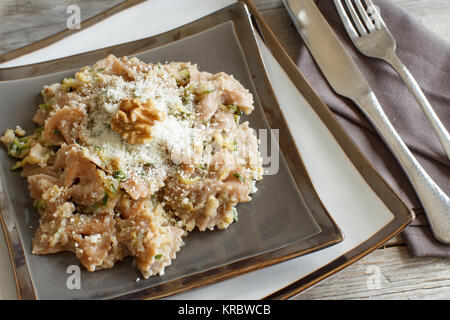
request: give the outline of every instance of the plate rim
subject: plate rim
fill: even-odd
[[[109,53],[129,56],[165,45],[227,22],[232,21],[250,75],[259,78],[259,82],[252,79],[258,99],[265,101],[269,100],[276,112],[271,112],[269,117],[267,110],[262,103],[266,119],[270,122],[270,128],[280,128],[280,148],[285,156],[290,172],[310,213],[321,228],[321,232],[306,239],[277,250],[238,260],[221,267],[216,267],[212,269],[132,292],[121,294],[111,298],[127,299],[148,298],[154,299],[174,294],[208,284],[220,281],[325,248],[343,241],[343,235],[317,194],[276,99],[265,69],[257,43],[247,7],[242,2],[237,2],[190,23],[164,33],[143,39],[49,61],[23,66],[0,69],[0,81],[23,79],[27,78],[75,68],[87,64],[80,61],[96,61],[95,56],[103,57]],[[26,264],[20,265],[18,260],[25,257],[19,237],[12,234],[14,227],[4,219],[2,211],[0,217],[4,229],[12,264],[19,299],[37,299],[37,294]],[[259,90],[259,85],[269,90]],[[251,64],[258,68],[250,68]],[[16,237],[19,241],[18,246]]]

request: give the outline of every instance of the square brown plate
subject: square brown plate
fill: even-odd
[[[83,270],[81,274],[82,290],[69,290],[66,285],[68,265],[80,265],[72,253],[41,256],[31,254],[31,241],[38,222],[38,215],[33,208],[26,181],[16,172],[9,171],[13,163],[3,147],[0,152],[0,201],[3,225],[13,263],[18,289],[19,298],[32,299],[158,298],[231,277],[326,247],[342,241],[342,235],[317,196],[274,96],[262,62],[247,9],[243,4],[235,4],[194,22],[169,32],[153,37],[70,57],[33,65],[0,70],[0,109],[4,115],[0,120],[0,133],[18,124],[29,132],[34,126],[31,119],[40,101],[38,93],[43,86],[71,75],[80,67],[91,64],[109,54],[135,56],[147,62],[186,61],[197,63],[200,69],[211,72],[223,71],[234,75],[255,97],[255,111],[242,121],[250,121],[250,126],[256,129],[279,129],[279,168],[276,174],[266,176],[257,184],[258,190],[251,202],[238,205],[239,221],[223,231],[194,232],[185,238],[185,245],[164,275],[136,281],[141,276],[130,258],[110,269],[91,273]]]

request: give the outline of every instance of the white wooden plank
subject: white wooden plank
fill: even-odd
[[[410,257],[405,247],[393,247],[377,250],[345,269],[325,280],[318,285],[306,291],[295,298],[297,300],[322,299],[330,300],[339,299],[450,299],[450,259],[432,258],[414,258]]]
[[[0,54],[19,48],[57,33],[67,28],[66,21],[70,15],[66,11],[68,6],[75,4],[79,6],[80,10],[81,20],[83,21],[123,1],[121,0],[100,0],[92,1],[82,0],[75,3],[71,0],[36,0],[32,1],[18,0],[2,0],[0,3]]]

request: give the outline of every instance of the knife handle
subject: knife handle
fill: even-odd
[[[367,94],[354,100],[371,123],[394,155],[404,171],[416,192],[418,197],[421,202],[431,227],[433,234],[437,240],[445,244],[450,244],[450,199],[432,179],[422,167],[403,141],[387,117],[373,92]]]

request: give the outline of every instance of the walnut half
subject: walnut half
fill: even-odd
[[[143,103],[137,98],[129,98],[121,101],[118,110],[111,120],[111,128],[121,134],[123,138],[131,144],[140,144],[148,142],[152,139],[152,127],[156,121],[163,121],[165,118],[165,114],[155,108],[151,100],[149,100]]]

